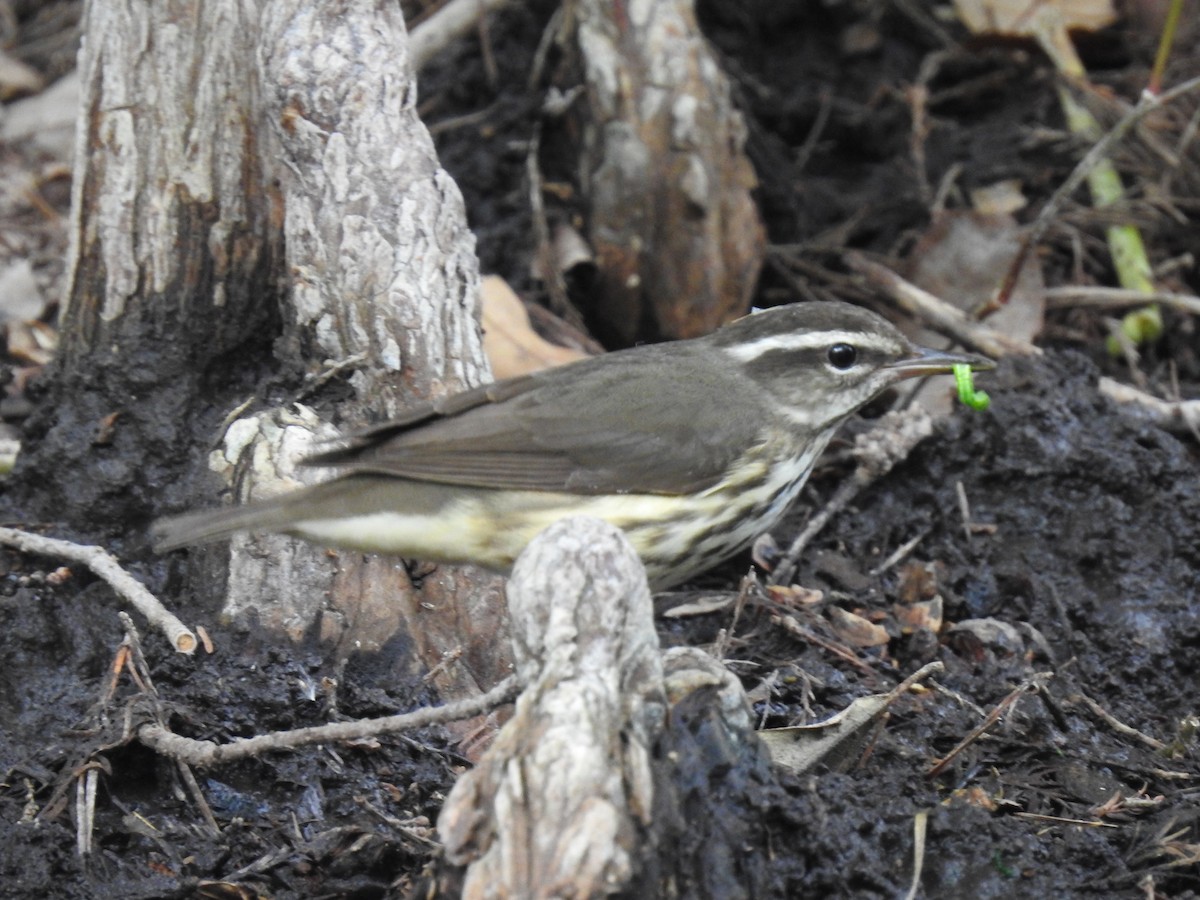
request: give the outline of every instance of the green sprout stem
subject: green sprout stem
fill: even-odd
[[[975,390],[971,366],[967,364],[959,364],[952,367],[958,392],[958,397],[961,402],[972,409],[979,410],[986,409],[990,403],[989,395],[985,392]]]

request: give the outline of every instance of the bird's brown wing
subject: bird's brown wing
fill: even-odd
[[[762,423],[762,397],[715,359],[703,360],[696,347],[656,348],[657,353],[621,352],[472,390],[354,436],[344,448],[316,456],[309,462],[424,481],[495,488],[602,493],[612,492],[681,493],[702,489],[715,483],[744,448],[753,443]]]

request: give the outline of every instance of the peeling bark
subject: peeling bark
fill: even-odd
[[[436,885],[441,895],[474,898],[584,898],[615,895],[640,898],[682,896],[736,898],[764,895],[767,831],[760,820],[765,796],[776,786],[740,682],[717,660],[695,648],[677,648],[660,655],[645,572],[635,552],[618,529],[593,518],[561,520],[534,539],[517,561],[508,589],[517,677],[525,685],[512,716],[478,764],[455,784],[437,823],[449,863]]]
[[[269,227],[277,208],[262,167],[258,134],[250,110],[257,83],[252,67],[255,9],[232,0],[210,4],[204,15],[188,0],[166,0],[162,3],[88,3],[80,58],[82,93],[76,145],[68,293],[60,317],[61,344],[47,398],[32,422],[13,487],[23,508],[91,533],[120,533],[148,517],[161,502],[182,502],[188,488],[177,476],[178,456],[211,440],[200,389],[227,355],[248,352],[272,331],[280,251],[278,230]]]
[[[650,822],[653,797],[650,751],[664,725],[665,709],[661,668],[649,589],[639,558],[620,532],[600,520],[578,518],[556,523],[536,538],[518,559],[508,587],[517,674],[527,684],[514,713],[478,766],[458,780],[438,820],[449,861],[467,865],[462,897],[592,897],[609,893],[632,880]]]
[[[692,0],[570,0],[564,25],[575,61],[570,71],[585,83],[586,109],[574,111],[580,138],[580,183],[587,207],[587,233],[598,263],[594,317],[605,336],[627,346],[640,339],[687,338],[704,334],[747,312],[765,252],[765,232],[750,194],[757,181],[744,153],[745,125],[732,103],[728,81],[697,26]]]
[[[333,366],[343,379],[336,425],[350,428],[487,379],[478,325],[479,275],[460,193],[438,164],[430,138],[417,116],[403,20],[388,0],[344,0],[316,5],[298,0],[212,0],[201,8],[188,0],[89,3],[81,64],[83,95],[76,161],[71,294],[63,314],[63,347],[39,427],[20,465],[32,506],[83,528],[124,531],[163,512],[217,501],[212,479],[179,478],[180,460],[207,452],[221,424],[221,445],[209,462],[240,499],[301,481],[294,467],[317,433],[332,434],[313,412],[294,404],[268,409],[254,401],[267,379],[293,384],[303,375],[316,393]],[[195,596],[221,595],[226,612],[258,621],[293,638],[314,633],[346,650],[378,647],[399,629],[408,635],[428,668],[442,663],[439,686],[448,698],[472,692],[506,675],[507,663],[494,638],[504,630],[499,578],[467,570],[437,569],[415,580],[400,561],[341,554],[279,538],[249,538],[196,554],[188,575]],[[257,413],[222,424],[228,410],[248,404]],[[112,439],[102,446],[94,435],[113,412]]]

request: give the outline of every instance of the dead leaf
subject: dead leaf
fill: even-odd
[[[973,211],[952,210],[941,213],[920,238],[909,255],[906,276],[911,282],[969,314],[990,307],[1022,245],[1022,232],[1012,215],[982,215]],[[1045,310],[1045,284],[1038,255],[1030,253],[1025,259],[1007,303],[987,319],[987,325],[995,331],[1029,345],[1042,332]],[[948,415],[955,402],[953,389],[941,379],[929,379],[915,393],[915,400],[936,420]],[[919,342],[936,341],[936,334],[911,335]]]
[[[42,89],[44,85],[44,81],[36,70],[0,49],[0,101],[6,102],[24,94],[34,93]]]
[[[863,617],[832,605],[827,611],[830,624],[837,638],[843,643],[853,647],[866,648],[886,645],[890,640],[888,632],[881,626],[871,622]]]
[[[30,321],[39,318],[45,310],[46,304],[39,292],[32,265],[27,259],[15,259],[0,271],[0,320]]]
[[[985,216],[1008,215],[1019,211],[1027,206],[1029,200],[1024,196],[1020,179],[1008,179],[970,190],[971,207],[978,213]]]
[[[781,605],[792,607],[814,606],[824,601],[824,595],[822,591],[815,589],[807,588],[797,585],[788,586],[776,585],[768,585],[765,590],[770,598]]]
[[[936,634],[940,631],[943,623],[943,598],[939,595],[930,600],[908,604],[898,603],[893,606],[893,615],[900,626],[902,633],[909,634],[922,629],[928,629]]]
[[[969,313],[988,306],[1021,248],[1023,237],[1019,223],[1009,214],[985,215],[972,211],[947,211],[939,215],[918,241],[910,256],[909,280]],[[1045,284],[1036,254],[1030,254],[1022,267],[1008,303],[987,319],[988,325],[1006,335],[1030,343],[1041,334],[1045,312]]]
[[[1051,8],[1058,14],[1067,28],[1075,30],[1096,31],[1115,22],[1117,17],[1112,0],[954,0],[954,6],[963,24],[975,34],[990,34],[1016,37],[1032,35],[1034,14],[1040,10]]]
[[[57,336],[52,327],[36,321],[13,321],[7,323],[7,352],[12,358],[34,366],[44,366],[52,360],[57,346]]]
[[[578,360],[587,357],[582,351],[556,346],[546,341],[531,328],[529,317],[521,300],[502,278],[486,275],[482,280],[481,291],[483,311],[484,348],[497,379],[513,377]]]
[[[705,595],[674,606],[661,613],[661,618],[683,618],[708,614],[729,608],[737,598],[737,594],[728,592]]]
[[[938,595],[939,590],[936,564],[928,562],[912,561],[903,566],[900,571],[899,598],[901,603],[908,604],[930,599]]]
[[[967,805],[978,807],[990,812],[998,811],[999,806],[994,797],[978,785],[956,790],[944,801],[942,805],[949,805],[953,802],[961,802]]]
[[[757,733],[766,746],[774,763],[797,774],[804,773],[823,763],[836,771],[844,771],[854,764],[869,735],[869,729],[883,714],[891,702],[891,695],[870,695],[853,701],[850,706],[823,722],[812,725],[762,730]]]
[[[1025,643],[1018,629],[1009,623],[993,618],[962,620],[949,629],[948,640],[953,649],[961,656],[977,661],[981,660],[985,654],[990,653],[1008,658],[1024,655]]]
[[[943,667],[939,661],[925,665],[907,678],[891,692],[863,697],[852,702],[849,707],[823,722],[812,725],[763,730],[758,732],[769,752],[774,763],[797,774],[808,771],[820,763],[824,763],[836,771],[843,771],[855,763],[872,727],[896,699],[906,693],[917,683]]]

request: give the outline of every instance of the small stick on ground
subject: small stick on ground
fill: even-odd
[[[0,544],[34,555],[59,558],[84,565],[103,580],[143,615],[151,625],[163,633],[178,652],[192,654],[198,643],[194,633],[162,605],[160,601],[126,571],[113,556],[99,546],[79,544],[59,539],[50,538],[10,528],[0,528]]]
[[[1165,430],[1190,433],[1200,442],[1200,400],[1163,400],[1137,388],[1104,376],[1099,379],[1100,392],[1125,407],[1133,414],[1150,421]]]
[[[987,717],[944,757],[933,764],[926,772],[927,777],[935,777],[943,772],[948,765],[964,750],[977,740],[1011,710],[1022,696],[1032,690],[1040,690],[1043,684],[1054,674],[1045,672],[1036,674],[1027,679],[1005,697],[988,713]]]
[[[847,266],[865,276],[869,282],[902,309],[919,318],[931,327],[953,338],[968,347],[994,357],[1013,355],[1040,355],[1041,350],[1033,345],[1001,333],[983,324],[971,320],[965,313],[903,278],[882,264],[870,260],[860,253],[852,251],[843,255]]]
[[[771,617],[771,622],[781,627],[790,634],[804,641],[815,645],[833,654],[863,672],[872,676],[878,675],[872,666],[862,660],[848,648],[841,644],[824,638],[802,625],[793,615],[777,615]]]
[[[905,459],[919,442],[932,433],[932,419],[921,407],[912,407],[907,411],[890,413],[881,419],[879,425],[869,433],[857,438],[853,454],[858,464],[852,477],[841,485],[833,497],[810,521],[789,547],[769,580],[770,585],[788,584],[795,572],[798,561],[809,543],[833,517],[847,507],[862,490],[891,470],[897,463]]]
[[[393,716],[316,726],[266,734],[228,744],[182,737],[157,724],[141,725],[136,736],[145,745],[166,756],[195,766],[206,767],[257,756],[270,751],[293,749],[313,744],[355,740],[472,718],[512,700],[518,693],[516,678],[510,677],[482,695],[435,707],[428,707]]]
[[[490,12],[506,5],[513,0],[452,0],[412,29],[410,40],[410,63],[414,72],[419,71],[426,64],[454,41],[470,32]]]
[[[1192,315],[1200,315],[1200,296],[1158,291],[1149,293],[1124,288],[1065,285],[1046,289],[1044,293],[1048,308],[1072,308],[1081,306],[1104,309],[1121,309],[1155,303]]]
[[[1158,751],[1166,747],[1165,743],[1122,722],[1102,707],[1094,700],[1085,694],[1079,693],[1073,695],[1071,699],[1076,700],[1086,706],[1091,713],[1100,719],[1116,732],[1125,736],[1134,738],[1152,749]]]

